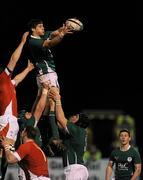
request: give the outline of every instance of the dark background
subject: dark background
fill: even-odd
[[[6,65],[11,54],[18,44],[21,37],[26,28],[27,22],[32,18],[42,18],[45,24],[48,29],[53,30],[61,26],[64,21],[70,17],[77,17],[84,23],[84,31],[67,36],[66,36],[61,44],[54,48],[53,51],[55,58],[63,102],[63,106],[66,112],[67,112],[85,109],[110,109],[119,109],[134,117],[136,122],[137,136],[137,144],[142,152],[142,144],[143,140],[142,136],[143,108],[142,67],[141,63],[142,59],[142,41],[143,37],[142,33],[143,27],[142,28],[143,21],[141,17],[142,12],[139,3],[136,4],[136,24],[135,22],[128,4],[121,4],[118,2],[106,2],[108,1],[92,2],[88,1],[84,2],[80,2],[69,1],[65,2],[53,1],[50,2],[46,1],[18,1],[20,2],[12,1],[5,3],[1,7],[1,20],[0,27],[1,39],[0,62],[4,65]],[[26,78],[17,88],[18,104],[19,109],[30,109],[36,96],[36,83],[31,72]],[[27,60],[23,52],[20,62],[18,62],[15,74],[19,72],[26,66]]]

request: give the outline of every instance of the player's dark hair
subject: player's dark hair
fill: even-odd
[[[130,138],[131,134],[130,136],[130,131],[127,129],[122,129],[121,131],[120,129],[119,135],[119,137],[122,132],[127,132]]]
[[[26,125],[26,119],[25,115],[26,111],[24,108],[22,111],[21,109],[18,113],[18,118],[19,130],[22,131],[25,129]]]
[[[84,113],[79,113],[79,119],[76,123],[76,125],[77,125],[83,128],[87,128],[88,127],[90,122],[89,123],[89,119],[88,116]]]
[[[35,139],[37,134],[37,130],[32,126],[27,126],[25,129],[26,134],[27,132],[27,137],[33,139]]]
[[[31,19],[28,23],[27,25],[28,31],[32,32],[32,28],[37,28],[35,27],[39,24],[43,24],[43,21],[40,19]]]

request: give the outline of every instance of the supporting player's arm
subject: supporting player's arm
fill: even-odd
[[[17,86],[27,75],[30,71],[34,69],[34,65],[28,60],[28,64],[26,68],[20,73],[14,77],[13,81],[15,82],[15,86]]]
[[[67,120],[64,113],[61,102],[61,99],[58,88],[53,87],[52,89],[51,87],[50,94],[49,96],[54,100],[56,104],[56,109],[55,107],[56,111],[56,118],[59,123],[60,124],[62,128],[66,128],[67,122]]]
[[[42,88],[42,92],[39,100],[36,106],[34,113],[33,113],[36,120],[39,121],[40,118],[44,110],[46,104],[48,92],[48,89],[44,87]]]
[[[22,52],[22,50],[26,41],[27,37],[29,33],[30,32],[25,32],[23,35],[20,43],[11,56],[10,60],[7,66],[10,71],[13,71],[16,65],[16,64],[20,57]]]
[[[17,163],[18,161],[18,159],[12,154],[14,153],[9,150],[8,150],[6,151],[5,152],[7,161],[9,162],[7,163]]]
[[[9,144],[8,145],[7,141],[5,137],[2,137],[1,142],[2,146],[4,147],[6,158],[8,163],[14,163],[18,162],[18,159],[14,156],[12,151],[10,151]]]

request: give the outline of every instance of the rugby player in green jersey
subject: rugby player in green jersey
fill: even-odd
[[[86,149],[87,141],[87,137],[86,128],[88,127],[89,123],[88,117],[83,113],[79,113],[72,116],[67,120],[64,114],[64,112],[62,108],[61,99],[59,92],[57,88],[52,88],[49,94],[50,98],[51,98],[55,101],[56,105],[55,111],[56,113],[56,118],[58,122],[60,128],[62,129],[64,138],[62,138],[63,142],[66,147],[63,153],[63,162],[65,178],[67,180],[87,180],[89,175],[88,176],[88,171],[84,163],[83,158],[84,152]]]
[[[110,180],[112,173],[114,164],[115,166],[115,180],[137,180],[140,175],[141,171],[141,160],[139,152],[133,147],[130,145],[130,141],[131,139],[130,132],[126,129],[124,129],[120,131],[119,135],[120,145],[121,143],[120,147],[112,151],[110,156],[108,165],[107,166],[106,171],[105,180]]]
[[[41,83],[46,83],[50,86],[52,86],[59,87],[58,78],[56,71],[54,59],[51,49],[51,47],[53,47],[60,43],[66,34],[70,34],[73,33],[70,28],[65,26],[67,25],[64,25],[58,29],[54,31],[45,31],[44,25],[42,20],[38,19],[32,19],[28,24],[28,30],[29,28],[30,35],[28,43],[28,47],[29,57],[30,57],[33,64],[35,65],[37,82],[38,88],[38,92],[37,97],[34,104],[32,108],[32,111],[34,111],[37,102],[40,97],[41,93]]]

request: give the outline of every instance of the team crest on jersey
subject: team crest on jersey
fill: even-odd
[[[132,160],[132,157],[128,157],[127,160],[129,162],[133,161]]]

